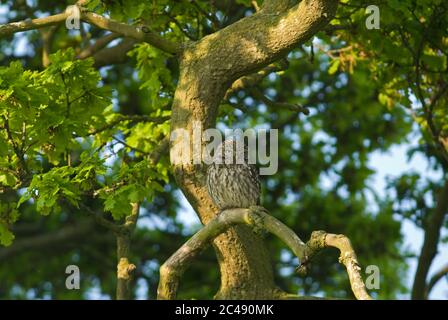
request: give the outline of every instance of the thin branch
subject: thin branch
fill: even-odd
[[[317,253],[325,248],[332,247],[339,249],[340,253],[339,261],[345,265],[350,282],[352,291],[358,300],[369,300],[373,299],[368,294],[360,273],[361,269],[358,262],[356,254],[349,239],[344,235],[329,234],[324,231],[314,231],[311,236],[310,240],[307,242],[306,258],[296,270],[300,273],[305,273],[309,263],[311,260]]]
[[[427,286],[426,293],[426,298],[428,298],[430,293],[434,287],[438,282],[440,280],[448,275],[448,264],[447,264],[443,267],[432,276]]]
[[[170,15],[169,12],[165,12],[165,14],[169,19],[169,20],[175,24],[178,28],[188,39],[192,41],[196,41],[197,39],[193,36],[186,30],[183,27],[176,18]]]
[[[123,36],[133,38],[139,41],[146,42],[161,50],[175,55],[181,51],[181,45],[166,39],[154,32],[150,31],[148,27],[144,26],[137,27],[115,21],[94,13],[85,11],[83,8],[80,8],[80,16],[81,20],[102,29],[117,33]],[[71,14],[71,10],[66,10],[65,12],[47,17],[27,20],[0,25],[0,38],[8,36],[18,32],[32,30],[64,23]]]
[[[84,59],[88,57],[92,56],[97,52],[105,47],[112,41],[121,37],[121,35],[116,33],[110,33],[96,40],[94,44],[88,47],[79,53],[78,58],[80,59]]]
[[[309,109],[299,104],[294,104],[282,102],[277,102],[272,100],[264,95],[259,89],[254,88],[250,90],[254,97],[258,99],[268,106],[269,106],[275,109],[284,109],[307,115],[309,115]]]
[[[7,134],[8,141],[12,144],[13,149],[21,165],[21,176],[23,175],[24,176],[28,174],[29,172],[25,159],[24,154],[21,150],[22,150],[14,140],[9,124],[9,119],[5,116],[3,116],[4,123],[3,127]]]
[[[240,78],[233,82],[231,86],[227,91],[224,98],[226,101],[233,94],[238,91],[251,88],[255,86],[259,83],[268,75],[273,72],[276,72],[284,70],[288,68],[288,62],[285,58],[275,63],[273,63],[263,68],[257,72]]]
[[[199,12],[203,15],[211,22],[213,27],[213,31],[219,30],[220,28],[220,23],[216,16],[212,14],[210,14],[200,7],[200,5],[195,1],[190,1],[190,2],[197,10]]]
[[[151,154],[139,148],[131,146],[121,139],[115,136],[113,136],[112,139],[113,139],[126,147],[132,150],[148,156]]]
[[[4,248],[0,248],[0,261],[4,261],[10,257],[14,257],[23,252],[29,252],[34,250],[38,250],[49,245],[62,245],[68,243],[70,243],[76,239],[87,235],[92,232],[94,225],[93,223],[84,222],[79,224],[60,228],[56,231],[46,234],[29,237],[25,239],[17,239],[10,247]]]

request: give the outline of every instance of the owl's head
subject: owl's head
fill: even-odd
[[[253,164],[256,162],[256,158],[250,156],[252,152],[251,148],[248,148],[248,143],[243,140],[245,139],[237,139],[233,138],[224,140],[215,150],[213,157],[213,164],[225,164],[229,165],[234,164]]]

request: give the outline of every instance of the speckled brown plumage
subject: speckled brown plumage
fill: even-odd
[[[247,148],[244,149],[244,163],[240,164],[236,163],[236,152],[233,152],[232,164],[226,164],[224,160],[226,154],[236,149],[236,144],[235,140],[226,140],[218,147],[217,151],[224,150],[221,154],[221,163],[216,163],[218,158],[219,152],[215,155],[213,163],[208,167],[207,174],[207,183],[208,191],[216,206],[221,210],[233,208],[248,208],[252,206],[260,204],[260,198],[261,188],[258,170],[254,164],[248,164]]]

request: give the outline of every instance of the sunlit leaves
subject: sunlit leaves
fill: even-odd
[[[122,162],[118,171],[112,178],[111,187],[107,186],[98,191],[99,197],[104,200],[104,209],[112,213],[113,218],[118,220],[129,214],[131,209],[131,203],[139,203],[145,200],[151,201],[156,193],[164,190],[159,181],[167,181],[167,170],[155,170],[152,164],[146,160],[141,161],[130,165],[125,162]]]
[[[0,202],[0,245],[9,246],[12,242],[14,238],[13,234],[10,230],[10,226],[15,222],[16,222],[19,217],[19,213],[16,208],[17,204],[14,202],[8,203],[4,203]]]
[[[138,75],[141,81],[140,89],[149,91],[150,98],[150,105],[153,109],[157,109],[165,105],[174,91],[174,85],[170,71],[167,68],[167,55],[146,43],[135,46],[137,47],[128,53],[130,57],[135,57],[137,63]]]

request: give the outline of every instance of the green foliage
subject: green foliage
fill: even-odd
[[[137,266],[137,283],[143,282],[148,288],[148,297],[155,298],[159,267],[196,229],[184,227],[179,192],[171,179],[167,154],[154,163],[150,159],[170,130],[170,121],[151,122],[148,118],[169,118],[178,76],[177,60],[145,43],[138,44],[128,52],[129,62],[97,70],[92,58],[81,60],[76,58],[88,38],[98,39],[105,34],[96,28],[86,29],[86,39],[59,28],[52,46],[51,65],[41,69],[41,39],[37,32],[22,33],[0,44],[0,245],[14,247],[14,237],[36,243],[35,239],[65,230],[66,226],[91,227],[76,237],[9,256],[0,269],[0,298],[87,298],[92,287],[111,297],[115,290],[115,239],[109,231],[97,226],[91,228],[92,218],[86,214],[86,207],[119,224],[130,212],[132,202],[140,202],[143,213],[132,243],[132,259]],[[441,181],[433,181],[413,171],[389,178],[386,192],[378,194],[372,189],[375,170],[370,161],[372,154],[388,151],[393,145],[406,144],[414,123],[421,127],[419,145],[410,150],[410,156],[425,156],[434,170],[445,170],[433,141],[423,101],[428,105],[447,82],[447,3],[440,0],[370,1],[380,7],[381,25],[380,30],[368,30],[365,25],[365,1],[342,1],[331,28],[320,33],[302,48],[295,48],[288,57],[289,69],[267,76],[257,87],[274,101],[302,104],[312,111],[308,117],[265,105],[243,90],[220,106],[218,122],[223,126],[245,128],[266,125],[280,130],[279,171],[275,176],[264,177],[263,205],[305,240],[314,229],[349,235],[363,267],[372,264],[380,266],[382,281],[376,298],[394,298],[406,291],[404,280],[410,253],[403,245],[402,222],[409,219],[420,229],[434,209],[435,193]],[[133,25],[143,25],[169,39],[177,41],[195,40],[226,26],[254,11],[252,1],[92,1],[87,4],[89,9]],[[292,273],[297,263],[278,240],[269,238],[267,242],[274,263],[276,281],[282,289],[295,293],[352,298],[348,280],[335,252],[319,256],[305,279]],[[216,257],[211,249],[187,271],[181,283],[180,298],[211,298],[219,285]],[[448,136],[447,97],[446,91],[433,106],[433,121],[442,136]],[[66,266],[73,263],[79,265],[83,273],[81,291],[67,291],[61,275]],[[69,2],[35,1],[40,12],[51,14],[62,12]],[[8,19],[21,20],[29,17],[18,1],[8,3]],[[19,39],[26,39],[34,53],[18,57],[14,49]],[[29,273],[30,260],[36,272]]]
[[[14,239],[14,235],[9,229],[11,225],[15,223],[18,219],[20,214],[16,208],[17,204],[13,202],[11,203],[0,203],[0,244],[4,246],[9,246]]]

